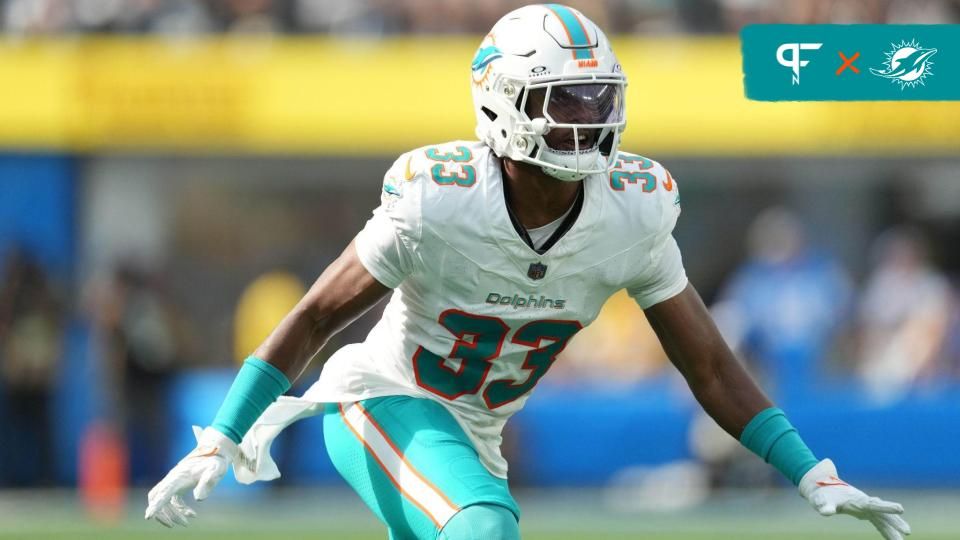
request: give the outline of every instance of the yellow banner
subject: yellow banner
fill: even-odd
[[[340,155],[391,155],[419,145],[475,136],[468,68],[479,38],[447,37],[347,40],[320,38],[243,38],[194,41],[147,38],[90,38],[50,41],[8,41],[0,44],[0,145],[10,147],[98,150],[146,149]],[[960,103],[769,103],[749,102],[743,95],[739,42],[733,37],[702,39],[617,39],[614,44],[629,79],[627,96],[628,126],[623,145],[631,151],[652,155],[667,153],[695,155],[831,154],[912,155],[955,154],[960,150]]]

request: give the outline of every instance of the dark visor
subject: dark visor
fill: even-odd
[[[576,85],[555,85],[550,88],[550,101],[546,108],[546,117],[555,123],[568,124],[603,124],[621,122],[622,86],[610,84],[578,84]],[[544,102],[548,88],[536,88],[529,91],[525,111],[530,118],[544,117]]]

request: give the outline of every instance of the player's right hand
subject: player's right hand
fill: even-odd
[[[826,516],[837,514],[846,514],[872,523],[886,540],[903,540],[904,535],[911,534],[911,528],[901,516],[903,508],[900,504],[873,497],[839,479],[836,468],[831,460],[825,459],[804,475],[800,482],[799,491],[821,515]]]
[[[239,448],[232,440],[213,428],[209,427],[197,434],[198,446],[180,461],[148,494],[148,504],[144,519],[154,519],[166,527],[172,527],[176,524],[184,526],[190,525],[188,519],[197,516],[195,512],[185,504],[181,496],[186,490],[192,490],[194,498],[198,501],[205,499],[224,475],[229,467],[239,456]]]

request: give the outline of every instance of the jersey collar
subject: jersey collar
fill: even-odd
[[[546,252],[565,235],[576,221],[582,209],[584,197],[584,190],[583,183],[581,183],[575,200],[571,208],[566,212],[560,225],[543,244],[540,248],[536,248],[530,236],[528,231],[522,224],[512,209],[509,203],[511,196],[511,192],[508,183],[502,180],[502,164],[501,166],[501,185],[503,189],[504,201],[504,205],[515,231],[526,244],[538,254],[542,255]]]
[[[562,268],[563,261],[585,249],[591,228],[601,214],[603,180],[600,175],[591,175],[584,179],[582,193],[575,204],[579,206],[567,218],[564,223],[539,252],[532,247],[525,230],[511,213],[507,201],[500,159],[490,150],[486,166],[488,182],[484,185],[487,212],[488,228],[493,234],[492,240],[508,257],[516,267],[520,275],[531,284],[544,283],[576,271],[572,268]],[[552,266],[546,277],[538,282],[527,277],[527,270],[530,264],[542,261]]]

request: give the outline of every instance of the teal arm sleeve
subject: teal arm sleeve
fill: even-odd
[[[799,485],[800,479],[819,462],[803,441],[782,410],[778,408],[769,408],[760,412],[747,424],[740,437],[741,444],[759,456],[779,471],[795,485]]]
[[[284,374],[272,365],[258,358],[252,356],[247,358],[237,375],[211,426],[238,444],[257,419],[276,399],[290,388],[291,384]]]

